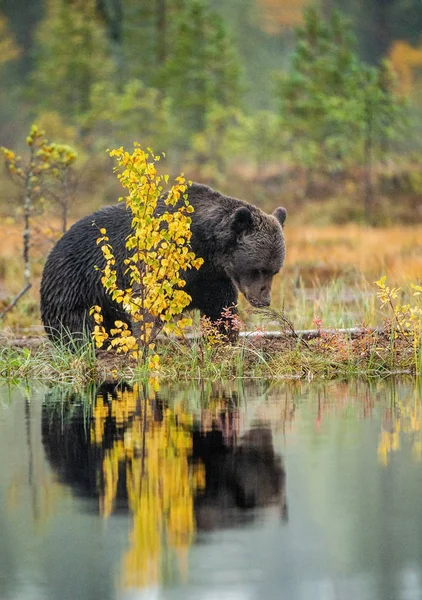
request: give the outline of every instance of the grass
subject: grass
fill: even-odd
[[[422,226],[407,227],[399,226],[381,229],[349,224],[344,226],[310,227],[303,228],[296,226],[286,227],[286,236],[288,252],[286,266],[288,271],[296,271],[298,276],[307,284],[323,283],[343,275],[351,283],[360,283],[361,279],[372,281],[381,274],[385,274],[396,283],[401,283],[405,280],[413,280],[421,275],[422,269]]]
[[[379,331],[363,330],[357,338],[335,331],[326,333],[322,332],[321,336],[304,343],[288,334],[274,339],[263,336],[251,338],[243,337],[235,344],[224,343],[209,345],[204,339],[184,340],[169,339],[161,341],[158,346],[161,365],[158,373],[146,373],[144,365],[124,356],[105,351],[95,354],[91,342],[78,349],[52,345],[44,338],[39,338],[32,346],[18,347],[13,339],[0,351],[0,377],[10,383],[28,379],[57,384],[67,384],[82,387],[93,381],[134,381],[150,376],[157,376],[161,381],[194,380],[218,381],[238,378],[271,379],[341,379],[383,377],[396,374],[422,375],[422,344],[416,351],[405,337],[396,338],[387,328]]]
[[[69,384],[73,386],[83,386],[93,381],[106,378],[99,373],[97,359],[93,353],[91,345],[87,345],[75,352],[63,347],[55,347],[40,338],[40,343],[30,347],[16,348],[13,344],[3,347],[0,353],[0,378],[11,385],[23,380],[31,380],[44,382],[52,384],[57,383],[65,385]]]
[[[296,330],[362,327],[362,334],[355,340],[338,332],[310,341],[307,347],[288,336],[278,339],[256,338],[252,340],[242,339],[235,345],[208,346],[204,343],[170,340],[160,343],[161,379],[209,379],[214,381],[230,378],[291,378],[376,377],[398,372],[415,374],[422,372],[422,351],[420,347],[414,348],[404,339],[393,339],[388,321],[382,331],[387,313],[381,311],[373,282],[382,275],[387,275],[388,283],[402,288],[398,302],[405,303],[410,294],[410,282],[421,283],[422,265],[422,226],[376,229],[351,225],[319,228],[288,225],[286,229],[287,256],[285,266],[274,282],[272,305],[292,322]],[[34,249],[33,273],[34,286],[4,320],[0,341],[0,376],[11,382],[27,378],[82,386],[91,381],[107,379],[136,379],[144,374],[143,367],[124,358],[101,352],[96,357],[89,343],[81,349],[51,346],[43,335],[39,317],[39,283],[42,270],[42,260],[51,245],[39,234]],[[6,303],[20,289],[22,282],[22,267],[20,255],[20,230],[16,224],[4,221],[0,226],[0,302]],[[241,298],[240,313],[247,330],[258,329],[262,331],[281,330],[277,315],[270,317],[253,311]],[[382,328],[376,335],[369,328]]]

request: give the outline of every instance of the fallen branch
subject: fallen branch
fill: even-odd
[[[246,338],[250,339],[255,338],[264,339],[291,338],[295,338],[304,343],[307,341],[327,335],[345,334],[352,339],[358,338],[365,334],[374,334],[381,333],[386,330],[379,328],[363,328],[355,327],[353,328],[341,328],[298,330],[291,328],[285,330],[271,331],[243,331],[239,333],[239,338]],[[182,339],[193,340],[200,339],[203,335],[199,333],[185,333]],[[159,335],[158,339],[165,339],[166,336]]]
[[[351,328],[341,328],[300,330],[268,331],[264,332],[260,331],[246,332],[240,332],[240,337],[251,338],[266,338],[270,339],[274,338],[293,337],[308,341],[314,339],[327,335],[344,334],[353,339],[358,338],[365,334],[380,333],[384,330],[380,328],[364,328],[355,327]]]
[[[4,319],[7,313],[14,308],[14,307],[23,295],[32,287],[32,283],[27,283],[24,287],[15,297],[9,304],[0,314],[0,319]]]

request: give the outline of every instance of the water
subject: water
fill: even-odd
[[[0,600],[186,599],[223,600],[283,599],[294,600],[414,600],[422,598],[422,391],[414,381],[379,381],[375,383],[299,383],[230,382],[221,384],[151,386],[119,389],[112,385],[80,392],[60,389],[0,388]]]

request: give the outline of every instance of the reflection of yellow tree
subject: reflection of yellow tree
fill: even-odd
[[[411,440],[413,457],[418,460],[422,460],[422,438],[421,434],[422,428],[422,407],[416,390],[414,400],[407,402],[397,402],[394,411],[389,410],[385,416],[384,430],[380,432],[378,447],[378,457],[381,463],[385,465],[388,464],[391,453],[400,449],[401,437],[402,433]]]
[[[118,487],[119,475],[125,472],[129,505],[134,517],[134,525],[130,537],[130,547],[124,558],[122,566],[122,584],[126,587],[142,587],[162,580],[168,572],[173,558],[178,561],[180,571],[186,558],[187,550],[192,541],[195,531],[193,498],[196,488],[204,486],[204,473],[201,468],[190,466],[188,460],[192,448],[191,429],[192,417],[184,412],[182,404],[173,409],[165,409],[158,419],[154,417],[154,400],[148,397],[147,391],[136,386],[133,391],[118,392],[109,402],[99,398],[94,409],[94,417],[91,427],[91,441],[96,444],[102,444],[107,418],[112,417],[122,435],[117,435],[111,448],[106,450],[102,466],[103,488],[100,495],[100,509],[105,518],[112,512]]]

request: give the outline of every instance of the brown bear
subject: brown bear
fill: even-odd
[[[205,259],[199,270],[193,269],[184,272],[183,277],[186,281],[185,291],[192,297],[189,309],[198,309],[214,322],[220,319],[224,309],[237,304],[239,290],[253,307],[265,307],[269,305],[273,277],[281,269],[285,256],[283,229],[287,211],[280,207],[271,215],[244,201],[224,195],[204,185],[193,183],[187,190],[189,201],[193,208],[191,246],[196,255]],[[125,242],[131,230],[131,213],[123,204],[105,207],[75,223],[56,244],[47,259],[41,281],[41,317],[46,330],[51,339],[75,338],[75,334],[91,333],[94,321],[89,315],[90,306],[101,305],[106,329],[112,328],[116,319],[128,322],[128,315],[110,297],[101,284],[101,273],[94,266],[103,267],[104,259],[100,248],[96,243],[100,228],[105,228],[115,255],[119,288],[129,288],[124,262],[127,253]],[[163,210],[164,202],[160,201],[158,210]]]

